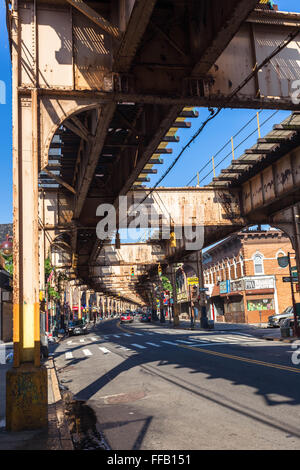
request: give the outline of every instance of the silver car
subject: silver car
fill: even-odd
[[[292,306],[288,306],[281,314],[275,314],[271,316],[268,317],[268,326],[271,327],[279,327],[281,326],[283,321],[288,318],[292,318],[294,314]]]

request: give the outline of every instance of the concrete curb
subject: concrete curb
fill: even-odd
[[[263,340],[274,341],[287,343],[291,343],[297,340],[299,340],[299,338],[295,337],[286,338],[276,337],[270,337],[266,336],[261,338],[265,339]]]
[[[74,448],[69,429],[66,418],[64,412],[64,408],[60,390],[54,362],[53,358],[49,358],[47,363],[47,367],[49,375],[51,381],[52,391],[54,399],[54,406],[48,406],[49,413],[48,415],[49,423],[53,423],[56,422],[60,442],[62,450],[74,450]]]

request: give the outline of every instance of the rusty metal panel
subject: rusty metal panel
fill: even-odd
[[[262,188],[261,177],[259,173],[258,175],[251,179],[251,193],[253,208],[255,208],[262,205],[263,203],[263,199]]]
[[[260,64],[286,39],[288,35],[294,29],[287,24],[286,26],[279,25],[257,24],[253,25],[245,23],[238,32],[210,70],[209,73],[213,80],[209,87],[209,96],[215,96],[222,95],[226,96],[235,90],[235,89],[252,71],[255,64]],[[293,92],[292,84],[295,80],[299,80],[300,72],[300,44],[298,35],[298,39],[292,41],[265,66],[257,74],[238,94],[239,98],[250,99],[256,96],[258,91],[262,97],[272,99],[290,100]]]
[[[58,199],[59,197],[59,206],[58,223],[61,224],[67,224],[71,222],[73,217],[73,201],[72,197],[73,196],[69,197],[65,195],[59,194]]]
[[[73,55],[72,32],[72,25],[70,11],[66,10],[48,9],[40,8],[38,11],[38,51],[39,85],[45,88],[54,87],[62,89],[73,89]]]
[[[296,186],[300,185],[300,149],[298,146],[298,148],[291,152],[290,155],[290,156],[292,163],[293,170],[294,180]]]
[[[242,189],[242,199],[243,209],[245,214],[250,212],[251,210],[251,201],[250,184],[247,180],[247,182],[243,184]]]
[[[286,156],[279,160],[276,164],[276,184],[278,195],[282,195],[281,194],[286,192],[293,187],[293,178],[291,165],[288,154]]]
[[[253,53],[252,55],[250,32],[248,25],[241,26],[242,27],[210,70],[208,74],[213,77],[214,83],[209,92],[214,95],[221,93],[226,95],[234,91],[234,90],[245,78],[249,74],[253,67]],[[251,96],[255,95],[255,84],[253,80],[241,90],[240,95],[243,96]]]
[[[277,55],[273,58],[269,64],[264,67],[258,75],[259,85],[260,91],[263,96],[269,96],[285,98],[290,98],[292,91],[292,82],[299,79],[300,75],[300,44],[298,35],[298,40],[293,41]],[[255,50],[257,62],[260,63],[273,52],[276,48],[288,35],[292,30],[283,26],[274,28],[272,25],[255,25]]]
[[[74,58],[75,62],[74,67],[75,83],[76,89],[83,90],[95,89],[105,91],[112,91],[113,83],[111,70],[112,68],[112,57],[111,53],[112,41],[109,35],[105,33],[96,25],[90,20],[79,13],[73,12]]]
[[[34,19],[33,4],[27,4],[25,8],[20,8],[19,13],[20,35],[20,43],[21,47],[20,60],[20,83],[22,87],[34,87],[34,64],[35,50],[33,37]]]
[[[263,182],[264,200],[265,202],[269,202],[275,198],[273,175],[272,167],[269,167],[263,171]]]

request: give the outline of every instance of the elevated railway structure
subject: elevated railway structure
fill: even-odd
[[[291,99],[299,72],[299,37],[300,15],[256,9],[258,0],[228,0],[220,5],[220,0],[105,0],[93,1],[71,0],[6,0],[8,28],[12,60],[13,100],[13,184],[14,218],[14,370],[8,374],[8,396],[15,396],[21,382],[26,385],[13,403],[8,399],[7,428],[13,430],[45,426],[47,417],[46,402],[47,385],[46,372],[40,365],[39,293],[44,270],[44,254],[47,249],[46,231],[51,241],[62,232],[69,231],[68,253],[79,258],[74,274],[89,286],[89,266],[96,263],[103,245],[97,238],[95,228],[95,212],[100,203],[112,203],[118,211],[119,198],[147,182],[147,178],[170,153],[168,142],[177,142],[176,129],[189,127],[187,118],[196,118],[195,106],[213,107],[297,109],[297,100]]]

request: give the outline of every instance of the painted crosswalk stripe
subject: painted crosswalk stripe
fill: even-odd
[[[99,347],[100,350],[105,354],[109,353],[110,352],[107,348],[103,347]]]
[[[90,356],[93,354],[89,351],[91,350],[85,349],[84,348],[83,352],[85,356]]]
[[[146,349],[146,347],[138,344],[133,343],[130,345],[141,349]]]
[[[160,345],[150,342],[146,342],[146,344],[156,347],[160,347]]]
[[[180,340],[176,340],[177,342],[185,344],[193,345],[194,343],[191,341]]]
[[[168,341],[163,341],[165,340],[161,341],[166,344],[178,346],[178,344],[174,342]]]
[[[73,357],[73,356],[72,352],[66,352],[65,354],[65,358],[68,359],[72,359]]]
[[[116,338],[120,338],[120,336],[118,335],[112,335]]]
[[[127,333],[123,333],[123,336],[130,337],[133,335]]]
[[[134,334],[139,336],[143,336],[144,335],[140,333],[136,333],[136,331]]]

